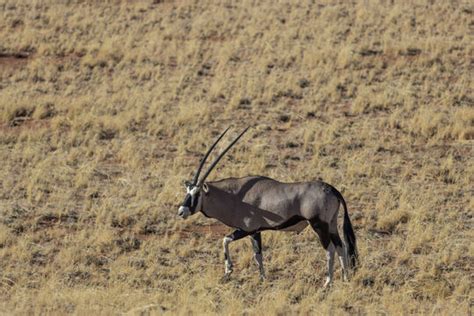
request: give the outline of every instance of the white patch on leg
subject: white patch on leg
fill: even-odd
[[[331,242],[326,252],[327,260],[327,264],[328,272],[325,284],[324,283],[324,288],[328,287],[332,282],[333,278],[334,261],[335,249],[334,245]]]
[[[338,256],[342,269],[343,279],[343,281],[348,281],[347,272],[347,267],[344,256]]]
[[[343,281],[347,281],[348,279],[348,274],[347,276],[348,270],[348,260],[347,249],[345,245],[343,243],[342,250],[338,249],[337,248],[338,256],[342,269],[343,279]]]
[[[233,241],[233,239],[229,237],[225,236],[223,240],[224,253],[225,257],[225,274],[229,274],[232,273],[233,269],[232,271],[233,266],[230,258],[229,247],[228,248],[229,243]]]

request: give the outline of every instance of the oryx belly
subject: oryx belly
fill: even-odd
[[[300,222],[292,226],[291,226],[288,227],[280,230],[284,231],[291,231],[299,233],[305,229],[308,225],[308,222],[306,221],[300,221]]]

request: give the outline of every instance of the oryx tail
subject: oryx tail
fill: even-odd
[[[343,206],[344,210],[343,229],[344,240],[347,248],[348,260],[349,268],[355,270],[357,266],[358,260],[358,253],[356,243],[356,239],[354,231],[350,220],[346,203],[341,193],[337,189],[333,188],[334,193],[340,202]]]

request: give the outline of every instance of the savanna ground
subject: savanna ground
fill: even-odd
[[[270,1],[0,1],[0,313],[145,313],[286,314],[290,313],[435,314],[472,314],[473,277],[474,89],[474,7],[471,1],[317,1],[294,4]],[[264,256],[268,279],[260,284],[248,239],[230,245],[237,269],[228,283],[219,282],[224,270],[221,237],[232,230],[198,214],[185,221],[176,218],[177,207],[184,197],[183,180],[189,180],[209,142],[228,125],[234,125],[230,138],[247,125],[254,126],[211,175],[211,179],[260,173],[286,182],[321,179],[336,186],[345,196],[356,232],[361,259],[359,271],[348,283],[342,283],[338,264],[334,286],[328,292],[321,289],[325,275],[325,253],[310,228],[300,234],[263,232]]]

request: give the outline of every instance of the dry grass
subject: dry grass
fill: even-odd
[[[467,1],[360,1],[353,4],[331,1],[295,4],[267,1],[217,4],[213,1],[0,1],[0,287],[0,313],[100,313],[261,314],[311,313],[472,314],[474,174],[473,6]],[[288,182],[321,178],[339,188],[346,198],[356,231],[362,261],[358,273],[347,283],[337,280],[329,293],[321,289],[325,271],[325,254],[310,229],[299,235],[271,232],[263,233],[268,281],[259,284],[248,241],[231,245],[238,266],[230,283],[219,283],[224,268],[219,238],[228,230],[199,215],[182,222],[174,216],[183,196],[182,180],[189,179],[210,139],[231,123],[238,130],[249,124],[255,127],[223,162],[211,178],[263,174]]]

